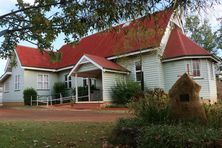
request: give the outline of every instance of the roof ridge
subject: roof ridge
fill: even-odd
[[[177,32],[180,42],[180,43],[182,46],[182,50],[186,53],[187,53],[186,48],[186,47],[183,42],[182,39],[182,37],[180,33],[177,28],[175,28],[176,30],[176,34]]]

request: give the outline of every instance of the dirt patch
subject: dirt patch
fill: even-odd
[[[24,120],[37,121],[54,121],[73,122],[79,122],[83,121],[92,122],[114,122],[121,118],[127,118],[131,117],[131,115],[125,112],[108,112],[98,111],[92,110],[94,111],[86,110],[71,110],[73,111],[67,110],[60,110],[40,109],[30,109],[24,108],[26,109],[10,108],[0,108],[0,121],[15,121],[19,120],[24,121]]]

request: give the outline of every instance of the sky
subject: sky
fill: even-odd
[[[209,22],[212,27],[214,30],[218,29],[219,25],[219,21],[218,23],[217,18],[222,18],[222,4],[214,6],[211,8],[207,9],[207,11],[205,12],[201,12],[199,13],[202,19],[207,18],[209,19]],[[0,15],[1,15],[5,14],[9,12],[13,9],[16,9],[15,5],[17,2],[17,0],[0,0],[1,5],[0,6]],[[53,46],[54,44],[55,49],[59,49],[64,43],[63,38],[63,36],[61,36],[54,42]],[[4,73],[4,69],[6,62],[6,60],[2,59],[0,59],[0,76]],[[29,43],[25,42],[21,42],[18,44],[22,45],[35,47],[35,46]],[[32,3],[35,1],[33,0],[23,0],[26,2]],[[3,40],[4,39],[0,38],[0,45]],[[1,28],[0,30],[1,32]]]

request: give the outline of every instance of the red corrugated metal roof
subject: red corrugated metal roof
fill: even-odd
[[[179,28],[175,27],[172,31],[171,33],[165,49],[163,56],[164,59],[174,58],[184,56],[196,56],[211,55],[208,51],[201,47],[193,41],[184,35]]]
[[[16,49],[17,52],[22,65],[30,67],[49,68],[54,68],[58,69],[76,64],[79,59],[85,54],[90,54],[95,55],[101,57],[109,57],[113,56],[132,52],[137,51],[140,49],[144,49],[149,48],[158,47],[170,18],[172,14],[172,10],[164,10],[166,11],[161,11],[152,15],[141,18],[128,24],[122,24],[109,30],[97,33],[84,38],[80,40],[78,44],[74,46],[70,45],[65,45],[58,51],[62,54],[62,58],[60,63],[56,63],[52,64],[49,57],[46,53],[41,54],[39,51],[33,48],[18,46]]]
[[[42,52],[41,51],[35,48],[29,47],[18,45],[16,48],[16,52],[18,56],[22,66],[32,67],[43,68],[53,69],[57,67],[58,67],[58,63],[54,63],[50,62],[50,57],[47,51]]]
[[[85,56],[86,56],[92,60],[103,68],[112,70],[123,71],[127,72],[128,70],[117,64],[111,61],[110,61],[103,57],[99,57],[94,55],[85,54]]]

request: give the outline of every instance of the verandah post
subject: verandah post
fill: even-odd
[[[62,98],[62,94],[60,92],[60,104],[64,103],[63,102]]]
[[[31,95],[31,101],[30,105],[32,106],[32,100],[33,100]]]
[[[91,99],[90,96],[90,79],[89,78],[87,79],[88,83],[88,93],[89,103]]]
[[[36,101],[38,107],[38,95],[37,97],[37,100]]]
[[[76,102],[78,102],[78,81],[77,76],[79,75],[75,74],[75,82],[76,94]]]

